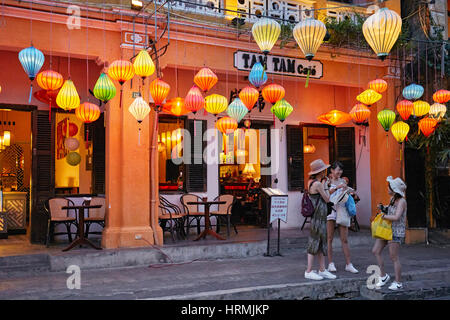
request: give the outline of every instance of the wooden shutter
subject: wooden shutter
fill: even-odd
[[[52,115],[52,122],[49,121],[48,111],[41,111],[35,110],[32,114],[32,142],[33,146],[32,163],[32,202],[30,239],[32,243],[44,243],[47,229],[47,217],[43,206],[45,201],[49,198],[55,196],[54,165],[54,155],[55,135],[53,129],[56,115]]]
[[[303,126],[298,126],[286,125],[287,151],[288,184],[288,191],[303,191],[304,187],[304,167],[303,144]]]
[[[352,188],[356,188],[356,168],[355,145],[355,132],[354,127],[336,127],[335,150],[335,155],[334,160],[340,161],[343,164],[344,168],[342,176],[349,178],[349,184]]]
[[[206,147],[206,143],[203,139],[203,135],[206,130],[206,120],[199,120],[187,119],[187,129],[191,136],[191,159],[190,164],[186,164],[186,186],[187,192],[205,192],[207,187],[207,173],[206,169],[207,167],[203,160],[203,151]],[[195,130],[193,129],[195,124]]]
[[[99,194],[105,194],[105,135],[104,118],[104,114],[102,113],[99,119],[91,124],[89,128],[89,135],[92,135],[93,146],[92,165],[92,193]]]

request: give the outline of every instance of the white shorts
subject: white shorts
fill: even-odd
[[[327,222],[328,220],[332,220],[336,221],[337,217],[337,213],[334,209],[331,214],[327,216]]]

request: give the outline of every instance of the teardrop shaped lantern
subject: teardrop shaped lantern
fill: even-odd
[[[263,66],[260,62],[256,62],[253,66],[248,76],[249,82],[257,88],[261,87],[263,85],[267,82],[268,77],[265,71]]]
[[[271,109],[271,112],[282,122],[292,113],[293,109],[293,108],[285,99],[281,99],[274,104]]]
[[[111,79],[118,81],[121,87],[119,107],[120,106],[121,109],[122,104],[123,84],[127,81],[133,78],[135,74],[133,65],[130,61],[126,60],[114,60],[110,65],[108,69],[108,74]]]
[[[230,117],[223,117],[216,121],[216,128],[221,132],[225,134],[229,134],[234,132],[237,129],[238,125],[237,121],[234,119]]]
[[[351,115],[345,112],[343,112],[339,110],[334,109],[326,113],[325,116],[327,122],[332,125],[335,126],[343,124],[352,120],[352,119]]]
[[[409,133],[410,128],[408,124],[402,121],[398,121],[392,125],[391,129],[390,129],[392,134],[397,141],[398,142],[401,144],[405,139],[406,138],[408,133]]]
[[[107,74],[105,73],[101,73],[94,87],[93,92],[94,96],[105,104],[110,100],[115,97],[116,93],[116,88],[114,84]]]
[[[153,74],[155,70],[155,66],[149,54],[146,50],[141,50],[133,63],[134,71],[136,75],[140,76],[144,81],[146,77],[147,77]]]
[[[382,95],[372,89],[367,89],[358,95],[356,98],[358,101],[368,106],[369,107],[373,104],[380,100],[382,97]]]
[[[377,118],[381,125],[385,131],[386,132],[388,132],[390,129],[395,120],[396,115],[395,114],[392,110],[386,109],[384,109],[377,114]]]
[[[447,107],[445,105],[438,103],[434,103],[434,104],[430,106],[429,115],[430,117],[436,119],[439,123],[445,115],[447,111]]]
[[[435,130],[438,123],[439,122],[435,119],[427,117],[425,117],[418,122],[419,130],[426,136],[424,137],[429,137]]]
[[[204,67],[203,69],[202,67],[194,77],[194,83],[201,89],[205,92],[209,91],[218,81],[218,77],[216,75],[210,68]]]
[[[269,84],[262,89],[262,95],[265,100],[273,104],[278,101],[285,97],[285,90],[281,85],[275,84]]]
[[[180,97],[175,97],[177,98],[169,99],[163,106],[163,110],[175,116],[179,117],[187,114],[191,111],[187,109],[185,105],[185,99],[184,99]]]
[[[404,121],[408,120],[412,113],[414,109],[414,105],[411,101],[407,100],[400,100],[402,101],[398,102],[396,108],[399,113],[401,117]]]
[[[92,103],[86,102],[85,103],[78,105],[80,106],[75,109],[75,114],[78,119],[85,123],[90,123],[96,121],[100,116],[100,108],[96,105]]]
[[[58,93],[56,100],[57,105],[64,110],[72,110],[77,108],[80,104],[80,99],[75,86],[72,80],[66,80],[61,88]]]
[[[450,99],[450,91],[448,90],[440,89],[442,90],[439,90],[433,94],[433,100],[438,103],[443,104],[447,103]]]
[[[141,129],[140,125],[145,118],[149,114],[151,109],[150,108],[146,101],[140,96],[136,98],[135,99],[128,109],[130,113],[134,116],[138,123],[138,145],[140,145],[140,135]]]
[[[387,56],[395,43],[401,31],[402,23],[401,17],[394,11],[390,10],[387,8],[381,8],[374,13],[374,14],[367,18],[362,27],[363,34],[367,42],[380,59],[384,60]]]
[[[44,54],[33,46],[24,49],[20,51],[18,57],[21,64],[24,70],[28,76],[30,81],[29,103],[31,102],[32,86],[32,82],[35,78],[41,68],[43,64],[45,59]]]
[[[197,86],[192,86],[185,98],[185,105],[188,110],[194,114],[205,106],[205,101],[202,94],[200,90]]]
[[[418,100],[413,103],[414,108],[413,111],[414,116],[419,117],[426,115],[429,111],[430,110],[430,106],[427,102],[420,100]]]
[[[358,125],[362,125],[362,124],[366,123],[370,116],[371,112],[364,104],[358,103],[351,109],[350,114],[351,117],[354,123]]]
[[[226,110],[228,106],[228,102],[227,98],[221,95],[216,94],[212,94],[206,97],[205,98],[205,110],[210,113],[216,116],[220,113]]]
[[[413,100],[413,101],[418,99],[422,96],[424,92],[424,88],[420,85],[415,84],[411,84],[409,85],[403,89],[402,93],[404,98],[408,100]]]
[[[280,24],[273,19],[267,18],[260,18],[257,22],[253,24],[252,29],[252,34],[261,51],[266,55],[268,54],[275,44],[281,32],[281,28]]]
[[[248,112],[247,108],[244,104],[239,98],[235,98],[232,103],[228,106],[227,110],[227,114],[232,118],[236,120],[239,123],[245,116]]]
[[[252,109],[258,100],[259,96],[259,91],[254,88],[248,86],[244,88],[239,92],[239,98],[249,111]]]
[[[160,112],[164,101],[167,97],[170,91],[170,85],[162,80],[158,78],[155,78],[150,84],[150,94],[153,100],[154,106],[155,111]]]
[[[371,89],[377,92],[378,93],[382,93],[386,91],[388,86],[387,82],[385,80],[381,79],[376,79],[371,81],[370,81],[368,85],[370,89]]]
[[[327,30],[325,25],[322,21],[312,18],[308,18],[301,21],[294,27],[293,31],[293,35],[298,45],[303,52],[307,60],[311,61],[322,43],[325,36]]]

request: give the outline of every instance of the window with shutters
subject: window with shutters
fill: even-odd
[[[344,167],[342,177],[346,177],[350,180],[348,185],[355,189],[356,187],[356,168],[355,145],[355,132],[354,127],[336,127],[335,130],[335,145],[333,159],[332,157],[331,162],[338,161],[342,163]]]
[[[185,169],[186,175],[186,192],[203,192],[207,191],[207,165],[204,161],[203,156],[203,152],[206,147],[206,141],[203,140],[203,136],[207,128],[207,120],[196,120],[190,119],[186,121],[186,128],[189,133],[190,141],[190,147],[185,146],[186,153],[185,157],[186,161]]]

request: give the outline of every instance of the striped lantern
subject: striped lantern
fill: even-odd
[[[185,98],[185,104],[186,108],[194,114],[205,106],[205,101],[200,90],[197,86],[192,86]]]
[[[293,109],[293,108],[285,99],[281,99],[274,104],[271,109],[271,112],[282,122],[292,113]]]
[[[390,129],[392,134],[397,141],[398,142],[401,144],[405,139],[406,138],[408,133],[409,133],[410,128],[408,124],[402,121],[398,121],[392,125],[391,129]]]
[[[147,77],[153,74],[155,70],[155,66],[149,54],[146,50],[141,50],[133,63],[134,71],[136,75],[140,76],[144,81],[146,77]]]
[[[424,88],[420,85],[414,84],[414,83],[409,85],[402,90],[403,97],[408,100],[413,100],[413,101],[418,99],[422,96],[424,92]]]
[[[408,120],[412,113],[414,109],[414,105],[411,101],[407,100],[401,100],[401,101],[397,103],[396,108],[399,113],[401,117],[404,121]]]
[[[138,123],[138,145],[140,145],[140,137],[141,129],[140,125],[150,112],[150,108],[146,101],[140,96],[136,98],[135,99],[128,109],[130,113],[134,116]]]
[[[215,94],[211,94],[205,98],[205,110],[210,113],[216,116],[220,113],[226,110],[228,106],[228,102],[227,98],[221,95]]]
[[[221,132],[224,134],[227,134],[232,133],[236,130],[238,126],[238,122],[234,119],[230,117],[223,117],[216,121],[216,128]]]
[[[132,79],[135,73],[133,65],[130,61],[126,60],[114,60],[110,65],[108,69],[108,75],[114,80],[118,81],[121,86],[120,99],[119,105],[121,109],[122,104],[122,100],[123,86],[124,83],[129,80]]]
[[[370,116],[371,112],[364,104],[358,103],[351,109],[350,114],[351,117],[355,124],[360,125],[366,123]]]
[[[32,88],[32,82],[35,78],[39,71],[42,67],[45,59],[44,54],[33,46],[24,49],[20,51],[18,57],[21,64],[24,70],[28,76],[30,81],[29,103],[31,102]]]
[[[252,34],[261,51],[266,55],[268,54],[275,44],[281,32],[281,28],[280,24],[273,19],[267,18],[262,18],[252,25]]]
[[[114,84],[107,74],[105,73],[101,73],[94,87],[93,92],[94,96],[105,104],[110,100],[115,97],[116,93],[116,88]]]
[[[396,115],[395,114],[392,110],[386,109],[384,109],[377,114],[377,118],[381,125],[385,131],[386,132],[388,132],[390,129],[395,120]]]
[[[39,86],[47,92],[50,92],[58,90],[62,85],[64,81],[63,76],[59,73],[51,70],[47,70],[41,72],[37,74],[36,80]],[[48,95],[49,99],[49,121],[51,121],[51,117],[52,103],[51,95]]]
[[[170,91],[170,85],[162,80],[158,78],[155,78],[150,84],[150,94],[153,100],[154,106],[155,111],[159,112],[160,111],[164,101],[167,97]]]
[[[382,97],[382,95],[372,89],[367,89],[358,95],[356,98],[358,101],[368,106],[369,107],[373,104],[380,100]]]
[[[96,121],[100,116],[100,108],[96,105],[92,103],[86,102],[85,103],[78,105],[80,106],[75,109],[75,114],[78,119],[85,123],[90,123]]]
[[[262,95],[265,100],[273,104],[278,101],[285,97],[285,89],[281,86],[277,84],[269,84],[262,89]]]
[[[439,90],[433,94],[433,100],[438,103],[443,104],[447,103],[450,99],[450,91],[448,90],[440,89],[442,90]]]
[[[427,117],[425,117],[418,122],[419,130],[426,136],[424,137],[429,137],[435,130],[438,123],[439,122],[435,119]]]
[[[248,112],[249,111],[248,109],[241,100],[240,98],[235,98],[232,103],[228,106],[227,110],[227,114],[232,118],[234,119],[239,123],[245,116]]]
[[[311,61],[322,43],[326,33],[326,27],[324,23],[318,20],[312,18],[308,18],[301,21],[294,27],[293,31],[293,35],[298,45],[303,52],[307,60]]]
[[[242,89],[239,93],[239,98],[249,111],[252,109],[258,100],[259,96],[259,94],[258,90],[249,86],[247,86]]]
[[[58,93],[56,100],[57,105],[64,110],[72,110],[78,108],[80,104],[80,99],[75,86],[72,80],[66,80],[61,88]]]
[[[248,76],[249,82],[257,88],[261,87],[263,85],[267,82],[268,77],[266,72],[265,71],[263,66],[260,62],[256,62],[253,66]]]
[[[434,103],[434,104],[430,106],[429,115],[431,117],[438,120],[439,123],[445,115],[447,111],[447,107],[443,104],[438,103]]]
[[[202,67],[194,77],[194,83],[201,89],[205,92],[209,91],[218,81],[218,77],[217,76],[210,68],[204,67],[203,69]]]
[[[369,85],[369,88],[377,92],[378,93],[382,93],[386,91],[388,86],[387,82],[385,80],[381,79],[376,79],[371,81],[370,81],[368,85]]]
[[[420,100],[418,100],[413,103],[414,108],[413,111],[414,116],[419,117],[426,115],[430,110],[430,106],[427,102]]]

